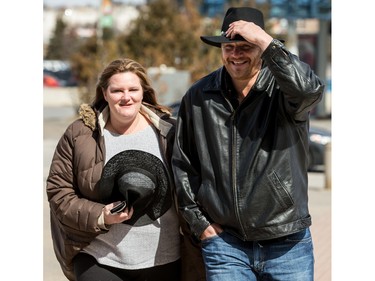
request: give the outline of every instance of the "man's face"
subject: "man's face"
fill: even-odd
[[[228,43],[222,44],[221,48],[222,52],[222,60],[224,65],[232,78],[238,80],[249,80],[259,71],[261,67],[261,49],[257,46],[253,44],[246,42],[238,42],[236,43]]]

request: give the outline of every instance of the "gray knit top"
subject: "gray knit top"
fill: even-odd
[[[178,219],[174,205],[161,217],[151,224],[142,226],[133,226],[121,223],[112,225],[107,233],[98,235],[83,251],[93,256],[101,264],[124,269],[141,269],[161,265],[175,261],[180,257],[180,245],[179,228]],[[105,163],[112,157],[121,151],[133,149],[144,151],[153,154],[163,161],[156,133],[152,126],[148,126],[143,130],[134,134],[124,135],[120,135],[104,130],[104,136],[106,151]]]

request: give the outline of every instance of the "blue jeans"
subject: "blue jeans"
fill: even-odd
[[[312,240],[310,231],[308,228],[302,231],[280,238],[262,241],[243,241],[236,237],[224,231],[217,236],[206,239],[202,241],[202,253],[206,269],[206,273],[207,281],[258,281],[262,280],[267,281],[275,280],[284,281],[314,281],[314,261]]]

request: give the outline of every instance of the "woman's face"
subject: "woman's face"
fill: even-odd
[[[127,123],[134,120],[138,113],[140,109],[143,98],[143,89],[141,85],[139,77],[135,74],[131,72],[122,72],[114,75],[110,78],[108,88],[104,92],[104,97],[108,104],[110,109],[110,113],[111,119],[115,119],[119,122]]]

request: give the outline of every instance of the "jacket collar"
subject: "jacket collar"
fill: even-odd
[[[274,79],[269,70],[264,64],[255,83],[253,87],[254,90],[259,91],[264,91],[268,93],[266,94],[271,94],[272,85],[274,81]],[[227,72],[224,66],[223,66],[218,69],[212,73],[213,77],[212,75],[211,83],[207,83],[205,89],[204,87],[203,91],[220,91],[224,89],[223,87],[223,83],[225,75],[227,75]]]
[[[156,112],[152,110],[148,107],[146,105],[142,104],[141,107],[141,113],[145,115],[160,132],[161,135],[165,137],[166,137],[173,126],[172,124],[162,119]]]
[[[165,138],[173,125],[166,121],[161,118],[156,112],[152,110],[148,107],[142,103],[141,108],[141,113],[148,118],[151,122],[160,132]],[[86,104],[81,104],[79,111],[79,115],[85,124],[87,126],[94,130],[96,129],[96,115],[94,109],[90,105]],[[97,118],[97,124],[99,128],[100,133],[103,137],[105,124],[107,123],[109,116],[109,109],[108,104],[102,111],[98,113]]]

